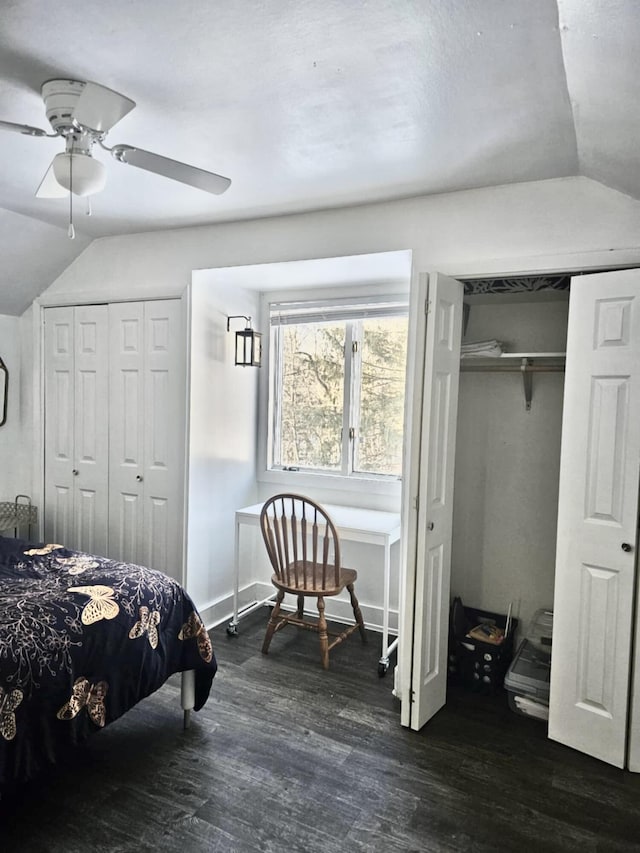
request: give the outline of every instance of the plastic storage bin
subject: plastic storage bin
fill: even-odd
[[[549,610],[538,610],[533,617],[526,636],[520,645],[506,674],[504,682],[510,707],[517,713],[543,720],[548,720],[553,613]]]
[[[499,645],[467,636],[467,632],[481,624],[494,625],[503,630],[506,628],[507,616],[464,606],[457,598],[452,605],[450,635],[448,676],[452,681],[461,683],[467,690],[485,694],[492,694],[502,688],[505,675],[513,656],[514,635],[518,620],[511,618],[508,633]]]
[[[536,649],[550,653],[552,645],[553,617],[553,611],[545,609],[539,609],[535,613],[532,619],[525,637],[531,642]]]

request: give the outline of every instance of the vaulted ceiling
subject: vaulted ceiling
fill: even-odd
[[[93,216],[85,217],[82,199],[75,203],[76,240],[67,240],[68,199],[36,199],[35,192],[54,155],[64,149],[61,140],[0,132],[0,313],[19,314],[94,237],[218,222],[524,181],[583,175],[640,199],[640,75],[638,71],[640,16],[635,0],[307,0],[232,0],[135,0],[51,4],[46,0],[3,0],[0,31],[0,119],[49,128],[39,90],[49,78],[93,80],[131,97],[138,104],[110,133],[106,144],[129,143],[230,177],[234,183],[224,195],[214,196],[118,162],[98,151],[108,170],[107,187],[93,198]]]

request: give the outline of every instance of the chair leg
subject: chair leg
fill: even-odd
[[[281,603],[284,597],[284,591],[279,590],[276,599],[267,628],[262,648],[262,653],[267,655],[270,644],[278,622],[278,618]]]
[[[318,625],[318,629],[320,644],[321,661],[322,666],[325,670],[329,669],[329,657],[328,640],[327,625],[325,617],[325,603],[323,597],[319,596],[317,600],[317,604],[319,616]]]
[[[297,618],[303,619],[304,615],[304,595],[298,595],[297,600]]]
[[[363,619],[357,598],[355,594],[353,583],[346,586],[350,596],[350,597],[355,619],[359,629],[362,641],[366,643],[367,641]]]

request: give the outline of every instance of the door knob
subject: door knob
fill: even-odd
[[[137,475],[136,477],[136,481],[141,482],[143,481],[143,479],[142,475]]]
[[[426,526],[428,531],[432,531],[434,528],[434,523],[433,521],[429,521]]]
[[[622,550],[628,553],[632,551],[633,550],[633,546],[629,543],[625,542],[623,542],[621,546]]]
[[[78,476],[79,472],[77,469],[73,469],[72,472],[72,473],[74,476]]]

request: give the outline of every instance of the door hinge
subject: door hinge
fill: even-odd
[[[430,303],[429,299],[425,299],[425,315],[428,315],[430,310]]]
[[[359,345],[358,341],[353,341],[352,344],[352,353],[357,353],[359,349]]]
[[[419,508],[419,496],[417,495],[412,498],[412,503],[413,509],[418,510]]]
[[[411,687],[409,690],[409,703],[411,704],[415,703],[415,692]]]
[[[350,427],[349,430],[349,439],[354,439],[355,437],[355,429],[354,427]]]

